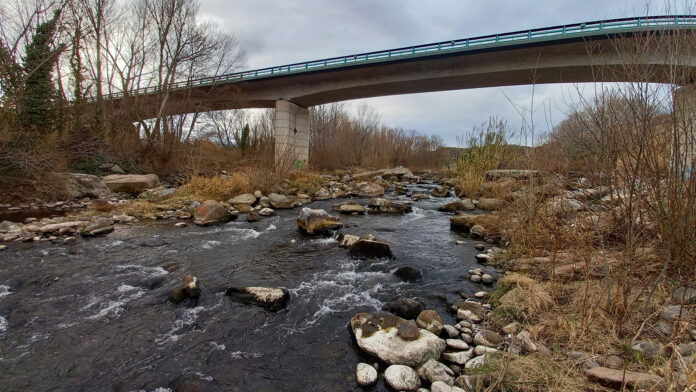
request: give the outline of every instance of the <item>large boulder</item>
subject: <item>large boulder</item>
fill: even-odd
[[[399,364],[409,366],[416,366],[430,359],[437,359],[445,349],[445,341],[426,330],[420,330],[418,338],[410,341],[404,340],[397,336],[397,324],[405,319],[390,315],[382,315],[371,313],[359,313],[351,319],[350,325],[359,347],[366,352],[377,357],[388,364]]]
[[[232,205],[241,204],[249,205],[253,205],[256,201],[257,199],[254,194],[248,193],[244,194],[242,194],[234,197],[228,200],[228,203]]]
[[[113,192],[105,185],[101,178],[93,175],[78,173],[56,173],[54,177],[56,181],[60,186],[62,190],[62,194],[66,197],[72,199],[76,199],[88,197],[102,199],[108,199],[115,196]]]
[[[371,198],[369,204],[371,214],[372,213],[396,213],[401,214],[408,213],[412,211],[411,203],[409,202],[391,200],[383,198]]]
[[[246,303],[259,305],[273,310],[277,310],[286,306],[289,298],[289,292],[283,288],[248,286],[250,287],[230,287],[226,289],[226,294],[236,300]]]
[[[351,204],[344,204],[339,207],[339,209],[340,213],[345,214],[364,214],[367,210],[367,208],[363,206],[356,203],[355,204],[349,203]]]
[[[362,197],[369,197],[382,196],[385,192],[385,188],[378,184],[373,182],[364,182],[356,185],[356,187],[353,192],[356,195]]]
[[[275,193],[270,193],[268,197],[269,202],[274,209],[290,209],[295,207],[295,203],[291,200],[285,196]]]
[[[316,234],[330,230],[333,230],[342,227],[341,219],[330,215],[325,211],[321,209],[311,209],[304,207],[301,211],[297,219],[297,221],[299,228],[309,234]]]
[[[394,275],[403,281],[408,282],[412,282],[417,280],[421,278],[423,274],[421,270],[414,267],[408,266],[401,266],[394,271]]]
[[[122,192],[132,194],[137,194],[147,189],[155,187],[159,184],[159,179],[157,175],[153,174],[140,175],[136,174],[113,174],[115,175],[104,176],[103,181],[108,188],[114,192]]]
[[[339,247],[348,248],[349,248],[359,240],[361,238],[355,235],[341,233],[338,238],[339,243]]]
[[[206,200],[194,211],[194,223],[200,226],[206,226],[215,224],[226,223],[232,218],[227,209],[218,202],[213,200]]]
[[[449,212],[454,213],[462,211],[474,210],[476,208],[472,200],[467,198],[468,199],[464,199],[445,204],[439,207],[438,210],[444,212]]]
[[[400,296],[394,298],[388,302],[383,305],[382,310],[387,311],[400,317],[407,319],[415,319],[423,310],[423,304],[416,300]]]
[[[391,249],[388,243],[375,240],[359,239],[350,247],[350,255],[357,257],[391,257],[392,255]]]

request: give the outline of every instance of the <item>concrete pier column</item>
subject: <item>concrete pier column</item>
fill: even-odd
[[[293,165],[300,166],[307,163],[309,158],[309,110],[286,100],[276,100],[275,125],[274,133],[275,139],[275,158],[276,164]]]

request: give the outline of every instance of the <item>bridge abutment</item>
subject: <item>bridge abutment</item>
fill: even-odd
[[[277,100],[276,106],[274,130],[275,142],[275,160],[277,165],[301,165],[309,161],[309,113],[308,109],[286,100]]]

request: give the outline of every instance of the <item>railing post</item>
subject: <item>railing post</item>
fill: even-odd
[[[562,35],[565,36],[566,34],[566,32],[567,28],[566,30],[566,25],[563,26]]]
[[[390,58],[392,56],[392,52],[390,49],[388,52],[388,57]]]
[[[532,33],[530,29],[528,32],[528,39],[532,39]]]
[[[499,36],[500,35],[496,34],[496,43],[499,43]]]
[[[467,38],[465,42],[465,46],[468,47],[469,47],[469,39]]]
[[[415,47],[412,47],[412,54],[415,54]]]
[[[601,30],[599,31],[604,30],[604,21],[600,21],[600,25],[599,30]]]
[[[637,27],[641,27],[642,21],[643,20],[639,17],[637,21]]]

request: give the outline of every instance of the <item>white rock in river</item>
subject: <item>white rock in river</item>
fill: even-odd
[[[418,339],[406,341],[397,336],[397,330],[396,325],[404,319],[391,315],[382,315],[371,313],[359,313],[352,318],[350,324],[358,345],[362,350],[379,358],[389,364],[399,364],[411,366],[417,366],[431,358],[438,359],[446,346],[445,341],[426,330],[420,329]]]
[[[451,348],[455,350],[467,350],[470,348],[468,344],[464,341],[460,339],[447,339],[446,341],[447,347]]]
[[[368,364],[364,363],[358,363],[355,374],[357,383],[362,386],[366,386],[372,384],[377,380],[378,376],[377,370],[372,366]]]
[[[391,365],[386,369],[384,374],[386,382],[394,389],[398,391],[416,391],[420,386],[420,378],[415,370],[405,365]]]
[[[442,358],[450,362],[460,365],[464,365],[473,357],[474,353],[474,349],[473,348],[466,351],[462,351],[449,353],[443,353]]]
[[[438,381],[443,382],[449,385],[453,384],[454,380],[454,372],[447,366],[433,359],[429,359],[429,360],[417,368],[417,372],[419,376],[423,379],[428,381],[432,383]]]
[[[450,325],[444,325],[444,329],[447,335],[451,338],[453,338],[459,336],[459,330],[457,330],[454,326]]]

